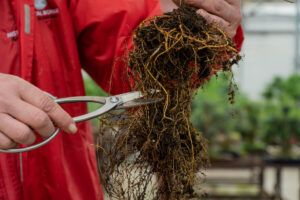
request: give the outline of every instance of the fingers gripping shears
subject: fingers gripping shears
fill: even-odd
[[[100,116],[113,110],[127,109],[140,106],[155,103],[159,100],[150,99],[146,99],[142,97],[144,96],[138,91],[134,91],[136,92],[131,92],[113,96],[106,97],[90,96],[83,96],[63,98],[58,98],[51,96],[57,104],[78,103],[82,102],[89,103],[96,103],[104,106],[92,112],[79,116],[72,118],[76,123],[86,121]],[[0,149],[0,153],[19,153],[31,151],[41,147],[47,144],[55,138],[59,134],[60,130],[58,127],[55,131],[51,136],[39,143],[34,145],[21,148],[4,149]]]

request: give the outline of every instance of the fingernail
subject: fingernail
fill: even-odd
[[[70,125],[69,128],[68,128],[71,133],[75,134],[78,130],[77,126],[76,126],[74,123]]]

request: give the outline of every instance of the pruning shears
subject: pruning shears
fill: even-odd
[[[89,103],[96,103],[104,106],[92,112],[79,116],[72,118],[76,123],[86,121],[100,116],[113,110],[127,109],[155,103],[161,100],[150,99],[144,98],[141,92],[137,91],[107,97],[95,96],[82,96],[62,98],[57,98],[50,95],[54,100],[57,104],[78,103],[82,102]],[[60,130],[58,127],[55,131],[51,136],[39,143],[29,146],[20,148],[4,149],[0,149],[0,153],[21,153],[31,151],[41,147],[47,144],[55,138],[59,134]]]

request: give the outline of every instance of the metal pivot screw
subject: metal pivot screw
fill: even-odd
[[[119,98],[117,97],[111,97],[110,100],[111,103],[115,103],[119,102]]]

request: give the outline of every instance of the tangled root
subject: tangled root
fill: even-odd
[[[197,89],[219,71],[226,71],[231,72],[231,68],[240,58],[233,42],[221,29],[214,25],[209,25],[204,18],[196,14],[196,10],[183,4],[179,9],[143,22],[136,30],[134,36],[134,47],[129,56],[129,64],[132,68],[131,76],[136,81],[133,90],[141,91],[147,98],[164,99],[155,104],[145,106],[119,114],[110,114],[102,119],[101,134],[105,135],[106,130],[114,136],[107,148],[100,148],[101,178],[108,194],[115,199],[133,199],[140,200],[144,199],[175,200],[189,199],[197,196],[193,188],[197,176],[206,165],[208,161],[206,153],[206,142],[201,133],[194,128],[190,121],[192,99]]]

